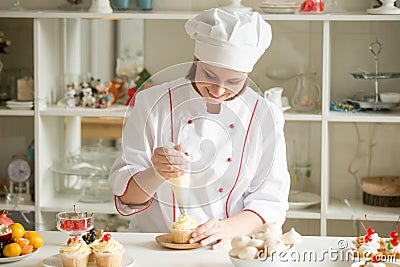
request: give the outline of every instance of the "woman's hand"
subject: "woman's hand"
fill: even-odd
[[[152,157],[151,158],[154,170],[163,178],[166,180],[168,180],[172,178],[176,178],[184,175],[185,165],[186,167],[187,161],[183,155],[180,151],[180,145],[173,148],[161,147],[156,148]]]
[[[206,223],[199,225],[193,233],[191,238],[189,242],[192,243],[200,242],[203,247],[212,243],[217,242],[211,246],[211,249],[217,249],[222,247],[230,241],[236,235],[234,230],[227,220],[223,220],[210,219]]]
[[[233,216],[223,220],[210,219],[206,223],[199,225],[193,233],[192,238],[188,241],[191,243],[200,242],[201,246],[205,246],[214,242],[218,242],[211,246],[211,249],[217,249],[222,247],[231,240],[235,236],[245,235],[253,232],[261,227],[264,222],[257,214],[249,210],[245,210]]]

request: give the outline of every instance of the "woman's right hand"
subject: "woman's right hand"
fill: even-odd
[[[178,145],[173,148],[163,147],[159,147],[154,150],[154,153],[151,159],[154,169],[163,179],[168,180],[172,178],[176,178],[184,175],[185,166],[187,166],[187,159],[185,159],[183,154],[184,153],[180,152],[182,146]]]

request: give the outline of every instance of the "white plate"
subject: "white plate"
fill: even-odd
[[[308,192],[305,192],[293,190],[289,192],[289,209],[293,210],[304,209],[309,207],[310,206],[320,203],[320,196],[316,194]]]
[[[43,262],[43,266],[48,267],[62,267],[63,265],[62,266],[61,254],[55,254],[44,259]],[[121,267],[129,267],[134,265],[136,263],[135,262],[134,258],[128,255],[124,254],[123,254]],[[93,267],[97,266],[95,263],[91,262],[89,262],[88,267]]]
[[[292,108],[290,107],[292,106],[284,106],[286,107],[282,107],[280,108],[282,112],[284,112]]]
[[[22,101],[14,100],[10,100],[5,102],[7,103],[5,104],[16,105],[21,105],[25,106],[29,105],[33,105],[33,101]]]
[[[7,104],[6,106],[11,109],[16,110],[30,110],[34,107],[32,106],[25,106],[13,105],[9,105]]]
[[[37,250],[32,253],[28,254],[15,257],[5,258],[0,258],[0,264],[5,263],[7,263],[19,261],[31,256],[35,254],[38,250]]]

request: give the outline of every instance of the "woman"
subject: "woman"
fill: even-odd
[[[133,215],[131,226],[133,231],[150,232],[169,232],[180,211],[169,180],[190,173],[190,184],[184,190],[188,196],[188,202],[184,204],[188,214],[200,224],[192,235],[190,242],[199,242],[203,245],[212,244],[213,249],[219,248],[234,236],[246,234],[256,230],[264,223],[274,223],[283,224],[288,206],[289,176],[287,169],[285,143],[283,130],[284,120],[282,112],[275,106],[261,97],[247,86],[248,75],[271,42],[271,29],[258,13],[228,13],[218,9],[208,9],[187,22],[185,26],[188,35],[195,40],[195,58],[187,76],[140,92],[136,95],[135,104],[126,122],[123,134],[123,152],[114,164],[109,179],[114,189],[116,209],[123,215]],[[189,161],[192,167],[186,170]],[[177,145],[171,148],[171,142]]]

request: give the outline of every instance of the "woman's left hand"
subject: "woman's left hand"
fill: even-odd
[[[235,232],[231,225],[225,220],[210,219],[203,224],[199,225],[193,233],[191,238],[189,242],[192,243],[200,242],[201,246],[205,246],[212,243],[217,242],[211,246],[211,249],[217,249],[222,247],[231,240],[234,236]]]

